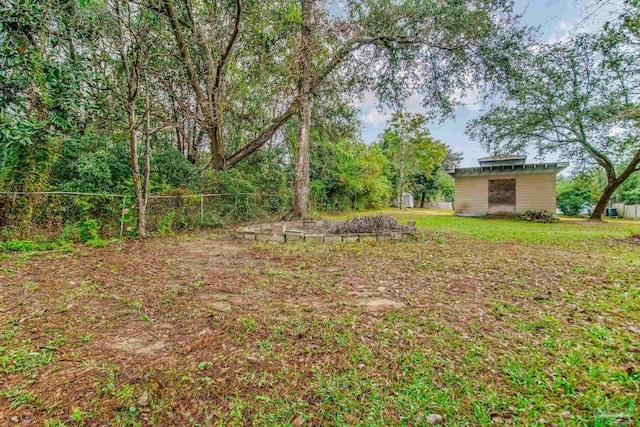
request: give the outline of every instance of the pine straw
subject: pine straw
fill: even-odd
[[[372,233],[386,231],[413,231],[410,227],[404,226],[398,223],[396,220],[389,216],[384,214],[380,214],[376,215],[354,217],[342,222],[333,222],[329,223],[323,227],[322,231],[328,234]]]

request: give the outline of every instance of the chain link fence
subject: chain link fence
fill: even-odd
[[[98,226],[100,236],[107,237],[130,235],[134,233],[137,216],[136,200],[134,195],[63,192],[0,192],[0,227],[4,238],[37,235],[50,238],[59,236],[71,227],[90,221]],[[173,231],[222,226],[246,221],[256,218],[274,216],[285,213],[290,204],[290,200],[282,195],[250,193],[209,194],[182,194],[150,195],[147,207],[147,229],[151,232],[167,233]]]

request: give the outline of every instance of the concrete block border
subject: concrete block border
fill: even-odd
[[[413,231],[389,231],[374,233],[340,234],[327,234],[317,231],[326,224],[324,220],[312,221],[306,220],[304,221],[291,221],[266,223],[241,227],[236,230],[237,237],[247,240],[266,242],[293,243],[307,242],[314,243],[354,242],[365,241],[396,241],[405,240],[414,235]],[[409,226],[415,229],[415,222],[409,222]]]

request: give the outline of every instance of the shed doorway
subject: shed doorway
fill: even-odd
[[[488,207],[488,214],[516,214],[516,179],[498,179],[496,180],[489,180]]]

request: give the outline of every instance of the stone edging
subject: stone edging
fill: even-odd
[[[325,221],[321,220],[310,220],[306,221],[298,221],[278,222],[252,225],[241,227],[236,230],[237,235],[243,239],[266,242],[278,242],[282,243],[307,242],[322,243],[341,242],[404,240],[414,235],[414,232],[402,231],[393,231],[373,233],[333,234],[328,234],[310,231],[309,228],[319,228],[325,225]],[[408,224],[415,226],[415,222]]]

